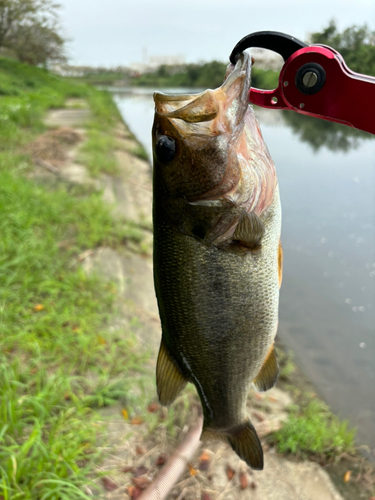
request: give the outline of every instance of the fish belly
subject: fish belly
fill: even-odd
[[[276,334],[278,319],[278,249],[280,236],[281,214],[279,196],[276,190],[272,204],[261,218],[266,228],[260,250],[239,255],[212,246],[207,247],[194,238],[179,233],[162,217],[154,216],[154,263],[155,285],[161,319],[164,345],[186,379],[190,380],[196,387],[202,403],[206,428],[219,429],[229,428],[243,421],[246,410],[246,400],[249,387],[259,372]]]

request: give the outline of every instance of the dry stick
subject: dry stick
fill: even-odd
[[[60,176],[61,174],[59,170],[47,162],[39,158],[34,158],[34,163],[50,171],[56,175]]]
[[[144,492],[140,496],[137,500],[163,500],[168,494],[184,471],[187,464],[199,446],[200,443],[199,438],[201,434],[203,421],[202,417],[199,417],[197,424],[187,435],[183,441],[178,447],[167,463],[160,472],[156,478]]]

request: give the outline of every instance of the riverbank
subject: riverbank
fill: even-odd
[[[2,131],[9,139],[1,149],[3,245],[1,271],[7,282],[1,289],[1,301],[5,305],[1,338],[3,357],[1,387],[0,495],[4,498],[91,498],[134,498],[155,476],[197,415],[197,396],[190,385],[168,412],[157,404],[154,377],[156,355],[160,338],[160,326],[152,281],[151,248],[151,170],[137,141],[123,122],[108,96],[85,87],[72,86],[33,67],[34,87],[49,87],[52,98],[46,103],[46,89],[31,96],[21,87],[18,95],[0,99],[2,115]],[[261,473],[252,473],[229,448],[217,443],[207,444],[195,454],[172,495],[185,497],[242,498],[307,499],[340,499],[321,465],[300,459],[285,458],[278,454],[273,432],[288,420],[290,404],[301,407],[306,388],[298,389],[295,382],[301,379],[286,356],[282,356],[282,385],[263,395],[250,395],[249,411],[266,448],[266,470]],[[338,471],[345,498],[368,498],[371,493],[365,481],[370,475],[355,455],[351,455],[352,473],[346,483]],[[338,452],[332,454],[334,471]],[[320,461],[326,465],[328,458],[319,456]]]

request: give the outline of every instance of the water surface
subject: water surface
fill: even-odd
[[[286,346],[294,351],[297,363],[314,384],[318,392],[336,413],[358,427],[358,443],[369,445],[375,458],[375,188],[375,142],[369,134],[358,134],[350,128],[298,115],[291,112],[261,110],[257,111],[264,137],[277,168],[283,212],[282,241],[284,252],[284,276],[280,299],[280,317],[279,336]],[[151,129],[154,115],[152,93],[149,89],[132,90],[115,94],[115,99],[126,122],[151,155]],[[178,93],[188,93],[189,89],[178,89]]]

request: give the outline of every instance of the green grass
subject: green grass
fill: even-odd
[[[91,175],[97,176],[101,173],[105,173],[114,175],[118,173],[118,164],[114,152],[117,149],[121,149],[115,137],[114,127],[121,119],[119,112],[109,93],[102,91],[96,91],[90,93],[88,97],[90,108],[94,117],[87,123],[87,134],[88,138],[80,149],[79,156],[79,161],[88,168]]]
[[[86,498],[83,488],[97,455],[95,444],[98,429],[95,425],[95,408],[123,399],[136,406],[132,392],[135,372],[140,373],[145,358],[137,354],[134,335],[129,331],[113,331],[108,328],[110,318],[115,312],[116,289],[112,283],[106,284],[94,276],[86,276],[79,263],[79,255],[86,250],[104,245],[114,247],[141,242],[140,231],[123,221],[112,219],[110,207],[104,204],[100,193],[61,181],[53,187],[38,184],[26,176],[32,169],[31,159],[22,152],[24,145],[45,129],[42,120],[44,112],[51,107],[62,105],[68,97],[86,97],[94,115],[89,131],[93,134],[115,124],[119,114],[108,96],[82,85],[76,85],[38,68],[0,58],[0,131],[2,138],[0,149],[0,469],[0,499],[5,500],[73,499]]]
[[[114,151],[117,147],[117,141],[113,136],[101,131],[93,129],[88,131],[88,138],[80,149],[79,161],[88,168],[89,172],[94,176],[97,176],[101,173],[114,174],[118,173],[118,166]]]
[[[304,457],[309,456],[317,457],[321,461],[328,461],[340,454],[344,452],[350,452],[354,450],[354,441],[356,430],[348,430],[348,422],[340,420],[330,412],[327,406],[319,400],[313,399],[299,407],[292,407],[288,421],[280,431],[276,432],[273,436],[277,449],[280,453],[286,453]]]

